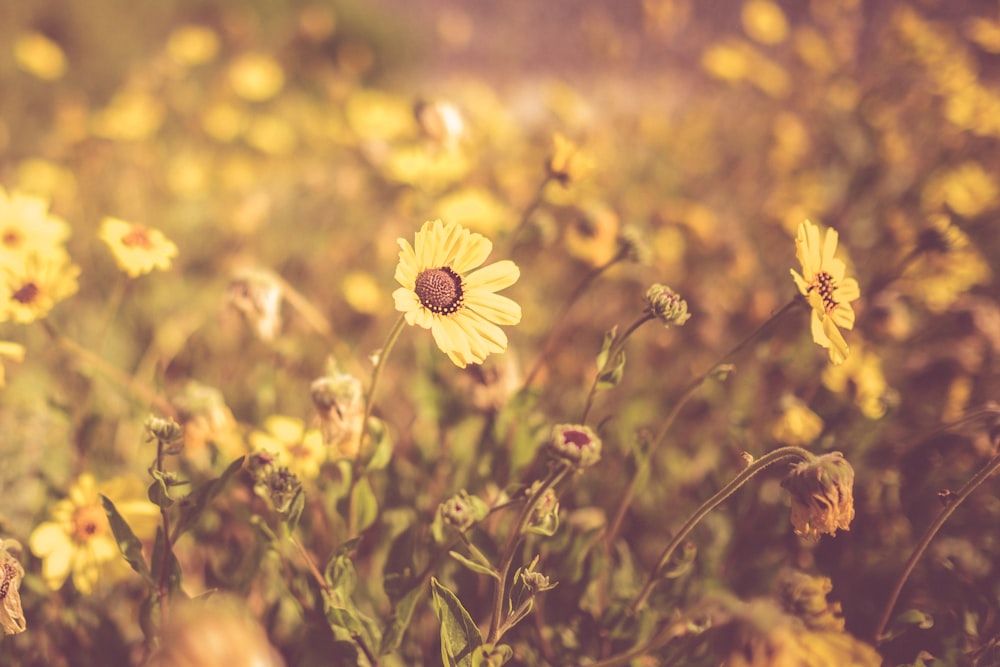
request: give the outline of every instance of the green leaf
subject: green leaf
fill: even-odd
[[[331,591],[336,592],[346,597],[352,595],[357,583],[357,575],[351,555],[359,543],[361,538],[355,538],[341,544],[331,557],[326,566],[324,573],[324,578]]]
[[[500,582],[500,576],[492,567],[489,563],[484,564],[478,561],[467,557],[456,551],[453,550],[448,552],[451,557],[472,571],[489,576]]]
[[[366,472],[384,469],[389,463],[392,457],[394,444],[386,426],[383,421],[375,417],[370,417],[368,421],[368,430],[373,448],[371,457],[364,468]]]
[[[601,349],[596,358],[596,365],[598,370],[603,370],[607,362],[609,353],[612,345],[617,335],[617,325],[610,330],[605,332]]]
[[[174,503],[174,499],[170,497],[167,478],[162,472],[155,470],[151,470],[150,472],[154,479],[151,485],[148,487],[147,494],[149,500],[160,508],[165,509],[171,507]]]
[[[353,640],[363,645],[366,653],[374,654],[375,648],[381,644],[380,632],[375,625],[373,620],[363,614],[355,608],[352,601],[346,599],[346,606],[339,604],[328,595],[324,595],[324,604],[327,620],[330,625],[341,628],[347,631]]]
[[[934,623],[933,617],[928,613],[915,609],[910,609],[901,613],[895,617],[889,627],[884,633],[881,638],[883,642],[896,638],[913,629],[920,629],[924,630],[933,627]]]
[[[425,590],[421,585],[412,589],[398,601],[389,620],[386,628],[383,634],[380,655],[385,655],[394,651],[399,647],[408,626],[412,618],[414,610]]]
[[[120,552],[132,568],[144,578],[149,585],[153,586],[153,580],[147,563],[142,553],[142,544],[130,527],[117,510],[112,501],[102,494],[101,501]]]
[[[625,356],[624,350],[620,350],[616,355],[614,360],[609,366],[603,367],[597,377],[596,390],[605,390],[617,386],[620,382],[624,374]]]
[[[353,524],[359,532],[363,531],[374,523],[378,513],[378,502],[367,477],[361,477],[353,489],[350,506],[354,516]]]
[[[291,533],[295,531],[297,527],[304,509],[305,501],[305,494],[301,487],[296,492],[289,505],[285,521],[288,531]]]
[[[194,489],[190,494],[179,500],[180,516],[176,526],[174,538],[178,537],[192,528],[207,506],[224,488],[228,482],[243,466],[245,457],[240,457],[231,463],[222,475],[203,484]]]
[[[432,603],[435,613],[441,624],[441,640],[442,662],[447,667],[473,667],[473,652],[484,644],[477,626],[456,596],[447,588],[431,577]]]

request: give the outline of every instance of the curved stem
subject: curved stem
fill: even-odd
[[[697,509],[674,536],[662,553],[657,566],[651,571],[644,587],[631,606],[631,611],[634,615],[642,607],[658,580],[660,573],[667,565],[677,549],[702,519],[756,475],[772,465],[791,459],[806,461],[814,459],[814,455],[802,448],[790,446],[780,448],[772,451],[752,463],[725,486]]]
[[[608,351],[605,361],[602,368],[597,369],[586,400],[585,405],[578,423],[582,425],[585,425],[597,391],[597,386],[601,375],[605,369],[616,363],[615,360],[618,355],[623,349],[625,343],[632,333],[638,329],[641,325],[650,320],[655,319],[655,315],[647,311],[630,325],[626,331],[613,342]]]
[[[919,560],[937,533],[947,520],[968,497],[991,476],[1000,470],[1000,453],[991,459],[956,493],[948,498],[948,502],[924,533],[904,567],[899,578],[888,599],[874,635],[875,643],[881,643],[884,639],[883,634],[893,610],[904,586]]]
[[[536,505],[541,498],[549,489],[554,487],[569,472],[570,467],[564,463],[551,469],[546,477],[522,507],[502,552],[501,564],[497,571],[499,575],[499,579],[495,585],[491,606],[492,610],[488,643],[496,644],[500,636],[501,618],[503,612],[503,602],[506,591],[507,578],[519,544],[523,538],[523,531]]]

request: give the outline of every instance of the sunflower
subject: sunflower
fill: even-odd
[[[521,308],[516,302],[495,293],[517,282],[520,271],[514,262],[505,260],[477,269],[492,251],[492,242],[481,235],[473,233],[454,222],[426,221],[416,235],[413,247],[405,239],[399,239],[400,252],[394,279],[402,286],[393,293],[396,309],[404,314],[406,322],[430,330],[437,345],[459,367],[482,363],[490,353],[501,353],[507,349],[507,337],[498,325],[515,325],[521,320]]]
[[[849,302],[861,297],[857,279],[845,278],[846,266],[844,261],[835,257],[838,244],[838,232],[828,228],[821,247],[819,227],[807,220],[800,224],[796,238],[796,255],[804,271],[801,275],[792,268],[791,274],[799,290],[807,299],[811,307],[811,329],[814,342],[829,350],[830,359],[835,364],[841,364],[846,360],[849,349],[840,329],[853,330],[856,315]]]

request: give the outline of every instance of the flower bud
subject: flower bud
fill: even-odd
[[[647,291],[646,296],[648,312],[656,317],[666,326],[674,325],[681,326],[690,318],[686,301],[670,288],[661,284],[654,284]]]
[[[469,494],[464,489],[439,505],[438,514],[442,523],[460,532],[465,531],[478,521],[482,520],[490,511],[482,500]]]
[[[168,445],[181,439],[183,435],[183,428],[171,418],[161,418],[150,416],[145,423],[145,427],[151,439],[157,440],[165,445]]]
[[[592,466],[598,462],[601,456],[602,442],[589,427],[582,425],[561,424],[554,426],[549,444],[549,450],[555,458],[568,462],[573,466],[580,469]]]
[[[839,451],[815,457],[812,461],[796,464],[781,484],[790,492],[792,504],[791,519],[795,534],[817,540],[820,534],[835,535],[837,530],[848,530],[854,517],[853,494],[854,469]]]

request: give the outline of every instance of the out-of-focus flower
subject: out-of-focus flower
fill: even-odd
[[[956,299],[974,285],[987,283],[992,276],[989,265],[964,231],[945,215],[934,215],[929,219],[929,224],[917,238],[917,249],[921,255],[907,267],[901,278],[902,289],[920,299],[932,312],[942,312],[954,303]]]
[[[108,139],[122,141],[139,141],[149,138],[159,130],[166,114],[164,103],[145,90],[137,89],[123,89],[115,95],[107,106],[95,114],[91,121],[91,130],[96,136]]]
[[[799,290],[807,299],[811,307],[811,328],[813,339],[820,346],[828,349],[831,361],[835,364],[844,363],[849,353],[849,348],[839,329],[853,329],[856,314],[849,303],[860,297],[860,290],[856,278],[846,278],[846,265],[843,260],[835,257],[838,243],[838,234],[836,230],[828,228],[821,246],[819,227],[807,220],[800,224],[796,238],[796,255],[802,267],[802,275],[792,269],[791,274]]]
[[[584,152],[572,141],[562,134],[557,132],[553,136],[553,147],[547,163],[547,168],[549,176],[564,186],[580,181],[592,171],[595,165],[592,158]]]
[[[361,141],[388,141],[415,136],[418,130],[417,123],[413,116],[411,104],[404,98],[380,91],[368,89],[361,89],[352,93],[345,103],[345,113],[348,126]]]
[[[25,573],[23,568],[18,560],[21,550],[21,546],[17,541],[0,539],[0,624],[5,634],[17,634],[25,631],[26,625],[21,603],[19,588]]]
[[[352,458],[357,455],[363,431],[364,403],[363,389],[360,380],[349,374],[343,373],[334,373],[313,381],[310,389],[313,402],[319,414],[321,431],[325,444],[332,449],[330,456],[334,458]]]
[[[280,331],[282,323],[281,306],[283,299],[283,290],[275,276],[269,272],[258,270],[246,270],[237,274],[230,283],[227,292],[227,300],[245,319],[260,339],[266,341],[273,341]]]
[[[792,503],[791,520],[796,534],[811,539],[818,539],[821,534],[835,535],[837,530],[848,531],[855,514],[853,499],[854,469],[839,451],[815,457],[812,461],[796,464],[782,482],[782,486],[789,491]]]
[[[823,385],[831,391],[837,393],[852,392],[855,404],[859,407],[863,415],[870,419],[878,419],[885,415],[887,408],[895,399],[895,392],[888,385],[882,367],[882,360],[878,353],[862,344],[855,349],[845,363],[838,366],[828,365],[823,371],[821,377]]]
[[[778,441],[787,445],[804,446],[814,441],[821,433],[824,425],[823,420],[802,401],[793,395],[784,395],[781,399],[781,414],[772,427],[772,435]]]
[[[15,61],[20,69],[46,81],[56,80],[62,77],[65,73],[67,62],[65,55],[61,47],[55,42],[39,32],[29,31],[18,35],[14,42],[14,51]]]
[[[267,100],[274,97],[282,88],[285,82],[285,75],[281,66],[271,56],[261,53],[246,53],[235,60],[229,67],[228,78],[231,87],[236,94],[246,100],[256,102]]]
[[[922,204],[926,210],[936,210],[943,204],[956,214],[967,218],[977,216],[996,207],[1000,194],[1000,188],[992,174],[976,161],[968,161],[956,166],[945,169],[935,174],[929,179],[922,193]]]
[[[81,594],[90,594],[98,583],[107,578],[117,578],[131,571],[121,555],[100,499],[100,494],[108,497],[139,539],[151,539],[159,519],[159,509],[147,500],[141,482],[135,478],[118,478],[99,486],[92,474],[83,473],[70,488],[68,497],[55,505],[51,514],[52,520],[41,524],[32,533],[29,539],[30,550],[43,560],[42,576],[51,590],[59,589],[70,576],[75,587]]]
[[[279,653],[270,643],[264,629],[249,615],[245,602],[222,594],[215,594],[194,600],[184,601],[172,606],[163,628],[159,647],[148,660],[145,667],[213,667],[224,664],[258,667],[284,667],[284,663]]]
[[[298,139],[295,129],[286,119],[274,114],[259,114],[251,119],[245,133],[245,140],[248,145],[268,155],[286,155],[296,148]]]
[[[57,303],[77,292],[78,288],[77,278],[81,269],[73,263],[65,251],[53,251],[45,255],[33,253],[24,258],[20,263],[3,266],[0,285],[0,322],[10,320],[19,323],[29,323],[45,317]]]
[[[140,224],[130,223],[114,217],[105,217],[101,223],[99,238],[107,244],[120,268],[132,278],[149,273],[155,269],[165,270],[170,268],[172,260],[177,254],[177,246],[158,230]]]
[[[19,362],[23,360],[25,355],[25,350],[24,346],[18,343],[7,341],[0,341],[0,388],[5,387],[5,368],[3,364],[4,360],[11,361],[15,361]]]
[[[573,222],[566,227],[564,240],[568,254],[583,261],[592,267],[602,266],[615,259],[621,249],[617,243],[620,226],[620,221],[616,212],[607,204],[597,201],[591,201],[571,210]]]
[[[789,29],[787,20],[779,5],[769,0],[749,0],[743,4],[741,12],[741,19],[744,31],[749,37],[762,44],[771,45],[783,42],[787,37]]]
[[[63,244],[70,235],[69,225],[61,218],[48,212],[48,203],[40,198],[24,194],[16,190],[8,193],[0,186],[0,265],[18,264],[29,254],[44,255],[63,251]]]
[[[444,223],[439,220],[425,222],[416,235],[414,246],[404,239],[399,239],[400,252],[394,279],[402,286],[393,293],[396,309],[403,313],[408,324],[430,329],[437,345],[457,366],[464,367],[471,363],[482,363],[490,353],[503,353],[507,346],[507,337],[498,325],[515,325],[521,320],[521,308],[516,302],[495,293],[515,283],[520,274],[518,266],[508,259],[477,269],[492,251],[492,242],[479,234],[475,234],[454,222]]]
[[[440,504],[438,508],[438,514],[443,524],[459,532],[465,531],[475,523],[485,518],[489,511],[484,501],[475,496],[471,496],[464,488],[446,501]]]
[[[601,459],[602,441],[590,428],[584,425],[570,424],[559,424],[553,428],[548,445],[551,454],[556,458],[567,462],[577,469],[581,469],[595,465]]]
[[[414,115],[422,133],[429,139],[448,149],[452,149],[456,147],[464,132],[465,126],[461,113],[453,104],[441,101],[428,101],[420,100],[414,106]]]
[[[515,579],[520,581],[530,595],[535,595],[555,588],[558,582],[552,583],[549,577],[536,570],[537,565],[540,557],[536,555],[532,560],[527,567],[518,570],[515,574]]]
[[[196,25],[186,25],[175,28],[168,37],[167,44],[167,52],[174,61],[184,66],[194,66],[206,63],[214,59],[218,53],[220,47],[218,34],[208,27]]]
[[[690,317],[686,301],[669,287],[661,284],[654,284],[646,292],[647,311],[658,319],[666,326],[683,326]]]
[[[246,444],[239,432],[237,423],[221,392],[215,388],[190,381],[185,387],[183,393],[172,400],[178,412],[178,416],[184,430],[184,441],[183,454],[185,459],[205,468],[210,467],[212,455],[208,445],[213,445],[228,461],[246,453]]]
[[[349,306],[357,312],[370,315],[378,311],[383,302],[384,294],[373,276],[368,272],[357,270],[346,273],[341,282],[341,288],[344,298]]]
[[[290,511],[294,509],[296,498],[302,494],[302,484],[298,476],[286,466],[278,465],[277,459],[270,452],[263,450],[252,455],[249,460],[248,467],[254,479],[254,491],[258,496],[267,501],[275,512],[284,515],[288,515]]]
[[[827,597],[833,587],[829,577],[815,576],[791,569],[785,569],[780,573],[775,585],[774,595],[786,612],[800,618],[810,630],[843,632],[845,625],[840,602],[828,602]]]
[[[274,415],[267,418],[264,423],[264,430],[253,431],[249,436],[250,445],[254,450],[271,452],[279,461],[302,479],[312,480],[318,476],[321,466],[327,459],[327,449],[320,431],[316,429],[306,430],[302,420],[282,415]]]
[[[475,232],[486,234],[492,234],[510,225],[512,220],[516,219],[511,210],[488,189],[476,186],[468,186],[447,194],[437,202],[435,209],[441,218],[453,221],[466,227]]]

